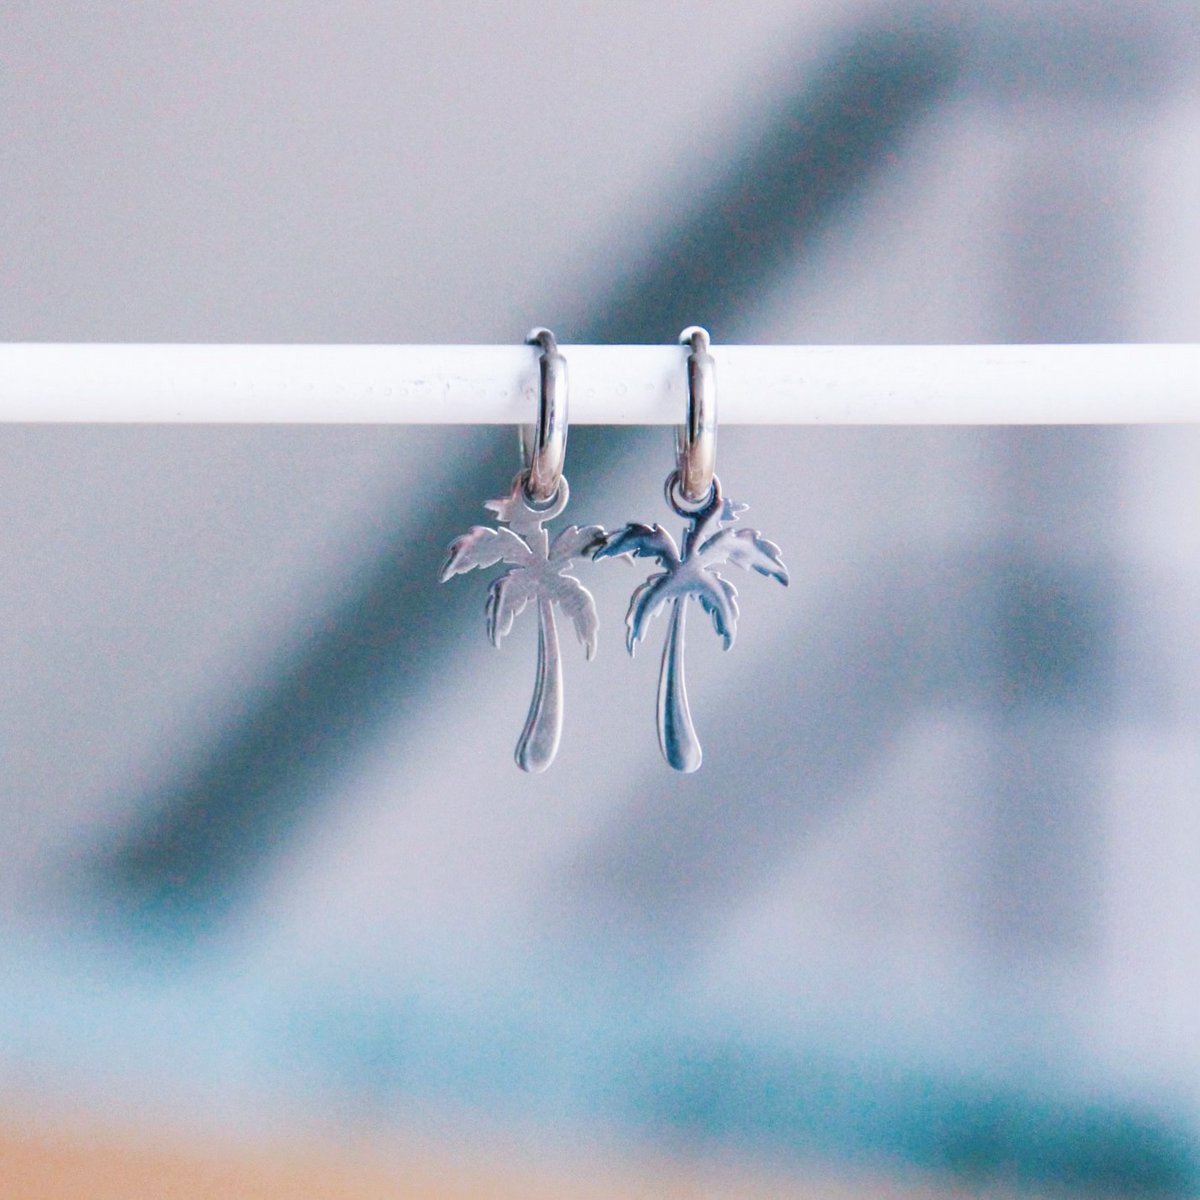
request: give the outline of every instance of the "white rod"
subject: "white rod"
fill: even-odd
[[[536,350],[521,346],[54,344],[0,344],[0,422],[221,423],[511,424],[533,420],[538,377]],[[1200,422],[1200,345],[715,346],[720,424],[1028,424]],[[563,345],[570,373],[570,421],[589,424],[673,424],[683,420],[686,352],[681,347]]]

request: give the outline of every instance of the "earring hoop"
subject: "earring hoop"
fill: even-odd
[[[676,448],[678,487],[683,500],[690,505],[701,505],[707,500],[711,491],[715,472],[717,415],[715,363],[709,351],[710,338],[706,330],[698,326],[689,326],[679,334],[679,343],[690,348],[687,360],[688,404],[685,424],[676,428]]]
[[[568,377],[566,360],[559,352],[554,334],[548,329],[536,326],[526,337],[526,344],[540,347],[540,392],[536,425],[521,425],[519,432],[527,495],[535,504],[545,504],[554,498],[562,482],[568,424]]]

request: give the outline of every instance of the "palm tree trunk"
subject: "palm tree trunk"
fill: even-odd
[[[657,715],[660,746],[666,760],[673,769],[692,773],[701,766],[702,751],[692,723],[686,692],[684,672],[684,631],[687,597],[680,597],[673,602],[672,616],[663,656],[659,682]]]
[[[535,689],[527,719],[515,752],[516,764],[523,770],[536,773],[545,770],[553,760],[560,742],[562,727],[563,690],[557,630],[551,601],[545,597],[538,597],[538,661]]]

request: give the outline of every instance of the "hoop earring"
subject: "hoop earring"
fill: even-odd
[[[726,651],[733,645],[739,613],[736,588],[714,569],[725,564],[753,570],[786,586],[789,578],[778,547],[754,530],[728,528],[748,506],[725,498],[715,471],[716,441],[716,394],[715,363],[709,351],[709,334],[694,325],[682,331],[679,342],[687,347],[688,406],[684,425],[676,430],[676,465],[665,481],[666,503],[687,522],[680,551],[671,535],[660,525],[629,524],[607,536],[593,558],[644,557],[655,559],[663,570],[652,575],[634,591],[626,618],[628,651],[632,657],[652,618],[670,603],[672,611],[659,677],[657,712],[658,737],[663,756],[673,769],[691,773],[702,765],[702,749],[691,718],[684,677],[684,642],[686,602],[694,598],[710,616]]]
[[[496,517],[497,527],[475,526],[452,543],[438,577],[441,582],[472,569],[506,563],[509,569],[491,581],[485,607],[487,634],[497,648],[528,604],[536,603],[538,616],[538,660],[534,692],[526,721],[515,750],[516,765],[528,772],[542,772],[554,760],[562,735],[563,689],[555,606],[569,617],[590,661],[597,647],[598,621],[593,596],[568,572],[575,557],[588,557],[604,542],[605,532],[599,525],[567,526],[552,540],[543,525],[563,512],[570,496],[563,470],[566,449],[568,384],[567,367],[551,330],[535,327],[525,342],[540,348],[540,387],[536,426],[521,426],[519,441],[524,467],[514,478],[509,496],[483,502]]]

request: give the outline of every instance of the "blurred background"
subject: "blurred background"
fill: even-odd
[[[633,662],[621,647],[624,606],[640,572],[580,567],[602,613],[597,661],[564,642],[567,728],[552,771],[527,778],[510,761],[534,679],[535,623],[523,618],[500,652],[484,639],[481,578],[434,584],[444,547],[508,487],[518,453],[511,429],[6,427],[0,437],[0,1189],[5,1195],[1190,1196],[1200,1192],[1200,632],[1200,432],[1186,428],[724,429],[718,472],[789,563],[789,591],[748,576],[735,652],[695,627],[687,666],[704,770],[678,777],[660,761],[653,716],[660,630]],[[565,342],[666,342],[697,321],[720,343],[1200,341],[1200,23],[1194,3],[745,1],[737,5],[294,3],[166,5],[6,1],[0,26],[0,341],[513,342],[544,322]],[[670,431],[573,428],[567,463],[576,521],[661,520]]]

